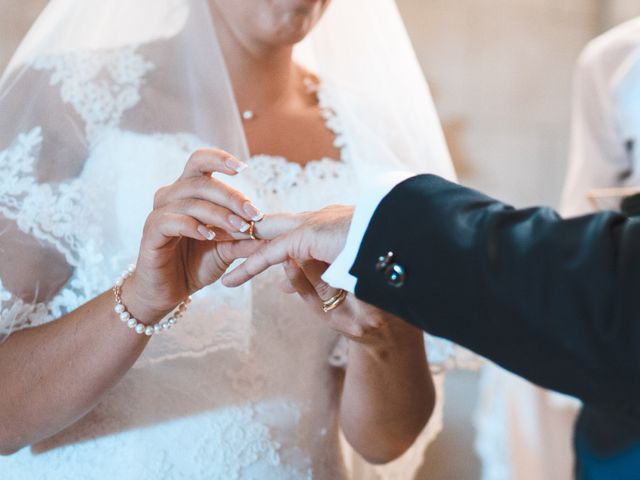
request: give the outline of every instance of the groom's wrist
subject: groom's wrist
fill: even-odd
[[[340,288],[351,293],[355,293],[357,278],[350,272],[357,258],[363,239],[376,210],[381,202],[395,186],[415,175],[408,172],[395,171],[386,173],[377,177],[371,184],[369,189],[362,195],[356,206],[347,232],[345,245],[323,277],[325,281],[335,288]]]

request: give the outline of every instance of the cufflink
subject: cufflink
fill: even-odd
[[[395,256],[396,255],[392,252],[388,252],[387,254],[379,257],[377,262],[376,265],[376,270],[381,271],[385,270],[392,262]]]
[[[406,273],[404,267],[396,263],[392,263],[385,271],[385,276],[389,285],[396,288],[400,288],[404,286],[406,278]]]
[[[376,266],[376,270],[383,272],[387,282],[391,286],[395,288],[400,288],[404,286],[406,279],[406,272],[403,266],[395,262],[394,263],[395,255],[393,252],[388,252],[387,254],[379,257]]]

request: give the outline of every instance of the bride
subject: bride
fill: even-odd
[[[440,421],[438,414],[422,432],[433,410],[434,388],[421,333],[401,321],[351,300],[325,315],[319,307],[326,295],[303,299],[283,293],[278,287],[287,276],[276,270],[240,290],[227,290],[216,282],[239,253],[227,236],[244,239],[251,227],[267,239],[285,217],[261,212],[312,210],[329,203],[351,203],[371,177],[390,170],[427,171],[450,177],[454,176],[430,97],[392,0],[272,0],[238,1],[152,0],[51,0],[15,55],[0,83],[0,252],[0,374],[2,378],[0,437],[0,468],[5,478],[267,479],[346,478],[349,466],[354,476],[410,478]],[[329,329],[326,315],[367,315],[379,329],[353,337]],[[341,453],[339,426],[355,450],[372,463],[395,462],[380,470]],[[452,361],[455,348],[429,340],[432,364]],[[302,266],[310,281],[317,284],[320,272]]]

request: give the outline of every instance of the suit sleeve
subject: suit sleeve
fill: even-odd
[[[356,294],[361,299],[400,316],[429,333],[450,339],[541,385],[578,397],[596,406],[637,415],[640,409],[640,222],[610,212],[563,221],[553,210],[541,208],[517,210],[477,192],[430,175],[420,175],[399,184],[379,205],[368,227],[351,272],[357,279]],[[378,261],[391,251],[391,265],[383,269]],[[405,276],[400,283],[393,275],[393,266],[401,268]]]

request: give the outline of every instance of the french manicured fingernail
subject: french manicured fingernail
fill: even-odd
[[[230,215],[228,219],[231,225],[234,227],[242,233],[244,233],[248,231],[250,227],[250,225],[241,218],[237,216],[233,215]]]
[[[254,205],[250,202],[246,202],[243,206],[243,210],[252,221],[257,222],[261,221],[264,217],[264,214]]]
[[[215,239],[215,232],[207,228],[203,225],[199,225],[197,229],[200,234],[206,239],[209,241],[211,241]]]
[[[247,168],[248,168],[248,164],[245,163],[233,157],[228,157],[225,161],[225,165],[229,168],[233,170],[237,173],[241,173],[243,171]]]

